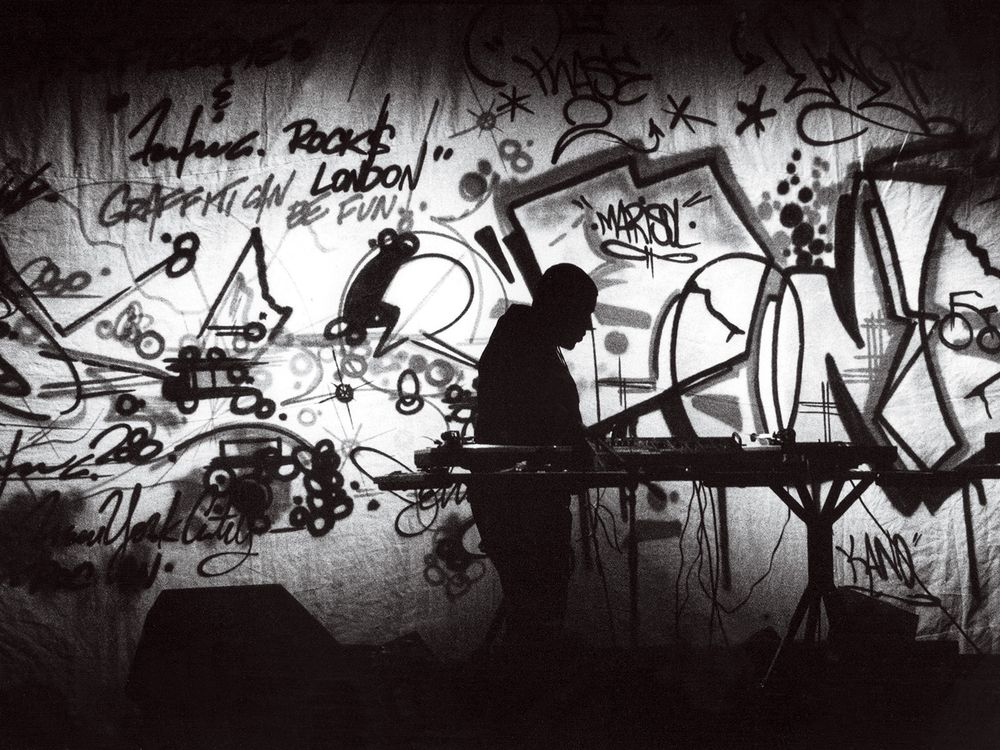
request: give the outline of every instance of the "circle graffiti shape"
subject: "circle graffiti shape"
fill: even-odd
[[[428,365],[424,376],[426,381],[431,385],[437,387],[443,386],[450,382],[455,376],[455,368],[447,361],[440,359],[435,359]]]
[[[413,370],[404,370],[400,375],[397,381],[397,393],[398,397],[395,406],[398,413],[408,416],[415,414],[423,408],[424,400],[420,393],[420,382]]]
[[[480,174],[471,172],[465,174],[460,178],[458,187],[460,196],[465,200],[470,201],[475,201],[482,197],[486,192],[488,188],[488,183],[484,176]]]
[[[118,413],[123,416],[130,416],[136,413],[146,403],[142,400],[137,398],[131,394],[125,393],[118,396],[115,403],[115,408]]]
[[[795,245],[799,247],[802,247],[808,244],[813,238],[814,234],[813,225],[803,222],[796,226],[792,233],[792,240]]]
[[[780,215],[780,220],[782,225],[788,228],[796,227],[802,220],[803,214],[801,207],[794,203],[785,205],[781,210]]]
[[[141,358],[152,360],[159,357],[165,351],[165,340],[162,335],[152,330],[148,330],[141,333],[135,341],[134,348]]]
[[[624,333],[617,331],[611,331],[606,336],[604,340],[604,346],[606,351],[614,355],[624,355],[628,349],[628,338]]]

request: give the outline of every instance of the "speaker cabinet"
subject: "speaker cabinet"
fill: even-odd
[[[830,627],[829,640],[831,646],[845,653],[877,654],[887,652],[900,652],[914,646],[919,618],[917,614],[883,600],[846,587],[839,587],[829,600]]]
[[[284,588],[277,584],[163,590],[148,613],[129,676],[127,693],[141,711],[141,736],[145,746],[156,748],[201,748],[215,750],[288,747],[303,748],[363,747],[362,714],[350,658],[327,630]]]

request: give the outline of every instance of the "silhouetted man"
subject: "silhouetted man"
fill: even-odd
[[[597,287],[583,269],[571,264],[558,264],[548,269],[541,278],[531,306],[513,304],[499,320],[478,364],[477,443],[515,445],[586,445],[577,389],[559,349],[572,349],[590,329],[597,298]],[[507,646],[529,650],[551,641],[562,628],[572,564],[570,492],[532,487],[512,492],[490,487],[470,493],[470,502],[485,550],[498,571],[504,596]]]

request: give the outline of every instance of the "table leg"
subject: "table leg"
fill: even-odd
[[[786,647],[794,638],[807,611],[813,604],[818,595],[808,584],[797,605],[785,634],[772,659],[767,671],[760,684],[762,688],[766,686],[774,669]]]
[[[636,486],[620,488],[623,505],[627,507],[628,522],[629,526],[627,551],[629,592],[630,601],[629,636],[630,647],[635,650],[638,646],[639,606],[638,577],[638,543],[636,519]]]

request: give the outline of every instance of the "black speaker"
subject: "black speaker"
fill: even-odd
[[[215,750],[288,747],[305,748],[362,747],[364,734],[355,662],[324,627],[282,586],[274,584],[163,590],[149,611],[129,676],[127,693],[141,714],[139,733],[144,742],[153,747],[201,748]]]
[[[881,598],[877,598],[847,587],[840,587],[827,598],[830,620],[829,642],[831,646],[845,653],[858,653],[869,655],[884,653],[898,653],[912,647],[915,642],[919,618],[916,613],[890,603]]]

